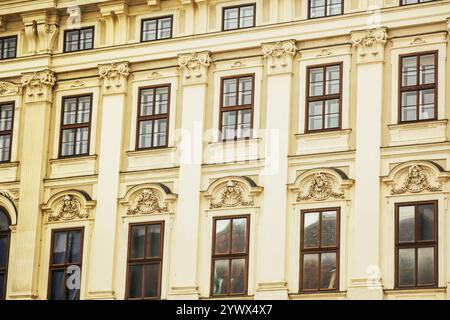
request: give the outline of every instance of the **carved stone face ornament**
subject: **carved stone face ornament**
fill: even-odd
[[[71,195],[65,195],[61,203],[60,209],[56,215],[49,215],[49,221],[68,220],[72,220],[76,218],[87,218],[88,216],[87,212],[81,212],[80,203]]]
[[[326,173],[322,172],[317,172],[312,179],[306,194],[300,192],[297,197],[297,201],[304,200],[312,199],[319,200],[324,200],[330,197],[339,198],[343,198],[344,196],[343,192],[339,192],[333,191],[333,185],[331,180]]]
[[[144,189],[139,195],[135,207],[128,209],[127,214],[129,215],[133,215],[141,213],[142,214],[147,214],[157,212],[164,212],[168,211],[167,206],[161,206],[159,199],[154,190],[146,188],[148,189]]]
[[[433,191],[437,191],[441,190],[441,186],[439,185],[434,186],[430,184],[426,172],[422,169],[420,165],[414,165],[409,168],[406,178],[403,183],[400,187],[394,187],[390,190],[392,194],[397,194],[404,193],[408,191],[414,193],[420,192],[424,190]]]
[[[236,181],[232,180],[229,180],[218,201],[216,202],[212,201],[210,204],[210,209],[216,208],[229,207],[246,206],[250,206],[254,205],[253,199],[248,200],[244,200],[244,195],[243,197],[244,192],[242,188],[238,186]]]

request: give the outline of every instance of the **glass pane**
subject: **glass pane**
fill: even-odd
[[[304,226],[303,235],[304,239],[303,246],[304,248],[317,247],[319,246],[319,212],[310,212],[304,214]]]
[[[52,264],[64,264],[65,262],[65,256],[67,244],[66,245],[67,237],[67,233],[65,232],[56,232],[54,235]]]
[[[145,116],[154,114],[153,113],[153,104],[154,96],[153,98],[154,93],[154,89],[144,89],[146,90],[141,90],[141,101],[140,112],[140,116]]]
[[[237,138],[249,138],[251,135],[251,110],[239,110],[238,113],[238,121],[237,132],[236,134]]]
[[[158,23],[158,33],[157,38],[160,39],[166,39],[171,37],[172,19],[171,17],[167,17],[169,18],[164,18],[159,20]]]
[[[75,154],[79,155],[88,153],[89,130],[89,128],[84,127],[86,128],[80,128],[76,129],[76,135],[75,150]]]
[[[415,249],[399,249],[398,264],[398,278],[399,286],[415,286]]]
[[[13,110],[13,106],[11,105],[3,105],[0,110],[0,131],[9,130],[13,129],[12,128],[12,122]]]
[[[0,161],[8,161],[10,156],[10,155],[11,135],[7,134],[8,135],[1,135],[0,138]]]
[[[338,128],[339,126],[339,100],[337,99],[334,99],[330,100],[326,100],[325,103],[325,128]]]
[[[5,293],[3,289],[5,286],[5,275],[4,273],[0,273],[0,300],[4,300],[5,298]]]
[[[65,274],[65,270],[53,270],[55,271],[51,271],[51,285],[50,283],[51,290],[50,299],[53,300],[65,300],[66,298]]]
[[[236,122],[235,124],[236,118],[236,113],[235,111],[231,111],[229,112],[223,112],[222,115],[222,133],[223,139],[227,140],[230,139],[234,139],[235,135],[235,130]]]
[[[248,78],[243,78],[239,79],[239,105],[248,105],[252,103],[252,96],[253,82],[253,78],[251,77],[246,77]]]
[[[91,98],[90,96],[86,96],[84,97],[80,97],[78,100],[78,108],[77,119],[77,123],[89,123],[90,117],[90,108]]]
[[[77,99],[75,98],[64,99],[64,116],[63,123],[64,125],[77,123],[76,122],[77,100]]]
[[[319,268],[318,264],[319,254],[305,254],[303,257],[302,280],[302,290],[309,290],[313,289],[314,290],[319,288]]]
[[[142,283],[143,269],[143,265],[130,265],[129,268],[129,282],[128,297],[131,298],[141,298],[142,294]]]
[[[74,31],[70,31],[66,32],[65,47],[65,51],[77,51],[78,49],[79,31],[77,30],[72,30]]]
[[[239,25],[240,23],[240,28],[252,27],[254,24],[254,7],[252,6],[248,6],[246,7],[241,7],[240,10],[240,20]]]
[[[82,252],[81,243],[81,232],[79,231],[68,232],[68,246],[67,250],[68,254],[68,263],[80,263],[81,261],[81,250]]]
[[[402,86],[407,86],[416,85],[417,83],[417,57],[405,57],[403,58],[402,59]]]
[[[418,285],[435,285],[435,271],[434,250],[433,246],[428,248],[418,248]]]
[[[230,232],[231,220],[226,219],[228,220],[216,220],[216,225],[215,246],[215,254],[225,254],[230,252]]]
[[[233,259],[231,263],[231,281],[230,286],[231,288],[230,293],[235,294],[243,294],[245,289],[245,259]]]
[[[328,0],[327,15],[329,16],[341,14],[342,10],[342,0]]]
[[[435,239],[434,230],[435,226],[434,217],[434,204],[424,204],[422,205],[418,205],[418,218],[419,228],[417,237],[417,241],[427,241],[427,240],[431,241]]]
[[[9,220],[7,215],[0,207],[0,231],[8,231],[9,229]]]
[[[80,31],[80,50],[89,49],[93,48],[93,29],[85,29]]]
[[[398,239],[399,243],[408,242],[413,242],[415,239],[415,206],[400,206],[399,209],[399,214],[398,235]]]
[[[146,229],[145,226],[133,226],[132,229],[131,234],[131,259],[136,259],[136,258],[140,259],[144,258],[145,237],[145,233]]]
[[[152,20],[148,21],[144,21],[143,24],[143,41],[152,40],[156,40],[156,32],[157,20]]]
[[[336,263],[336,253],[332,252],[328,253],[322,253],[321,256],[321,276],[320,274],[321,280],[321,289],[335,289],[336,287],[337,274]]]
[[[321,17],[325,16],[325,0],[311,0],[310,17],[312,18]]]
[[[158,297],[159,284],[160,268],[160,264],[158,263],[156,264],[149,264],[145,266],[145,276],[144,293],[144,297]]]
[[[0,269],[3,269],[7,267],[7,258],[8,250],[8,237],[6,236],[0,236]]]
[[[227,260],[215,260],[214,263],[214,289],[213,291],[215,295],[222,294],[227,294],[228,292],[229,267],[229,261]]]
[[[146,148],[151,147],[152,143],[152,139],[153,121],[143,121],[139,122],[139,148]]]
[[[7,38],[9,39],[4,39],[3,44],[3,58],[14,58],[16,55],[16,38]]]
[[[432,54],[430,55],[426,55],[420,56],[420,84],[430,84],[435,83],[435,56],[436,55]]]
[[[434,89],[430,89],[428,90],[421,90],[419,100],[420,98],[419,112],[419,116],[421,120],[426,119],[430,119],[434,118],[435,104],[435,93]]]
[[[322,212],[322,239],[321,246],[336,246],[337,232],[337,212],[335,211],[325,211],[327,212]]]
[[[233,224],[232,245],[232,252],[235,253],[239,253],[246,252],[247,232],[247,220],[246,218],[242,218],[240,219],[233,219]]]
[[[340,90],[340,66],[338,65],[336,66],[330,66],[326,68],[326,94],[338,94]]]
[[[223,105],[224,107],[233,106],[237,105],[237,93],[236,95],[237,87],[237,79],[227,79],[223,81]]]
[[[63,156],[72,155],[74,154],[75,136],[75,130],[73,129],[64,129],[62,133],[62,142],[61,149],[62,147],[61,154]]]
[[[155,257],[159,257],[162,255],[161,250],[161,225],[159,224],[153,224],[155,225],[151,225],[147,226],[147,236],[146,253],[146,257],[148,258]]]
[[[315,68],[310,70],[309,91],[309,95],[312,96],[320,96],[324,94],[323,91],[324,90],[323,85],[323,68]]]
[[[323,111],[323,101],[315,101],[309,103],[309,114],[308,129],[311,130],[318,130],[322,129],[322,125],[323,117],[322,113]]]
[[[66,279],[65,283],[66,291],[66,300],[78,300],[79,298],[80,283],[79,282],[81,278],[81,276],[79,273],[80,269],[78,268],[75,268],[71,269],[66,269],[67,276]]]
[[[168,87],[164,87],[162,88],[157,88],[156,91],[155,113],[156,114],[163,114],[167,113],[168,101],[168,91],[169,91]]]
[[[230,9],[226,9],[224,12],[224,30],[237,29],[238,27],[238,15],[239,9],[237,8],[232,8]]]
[[[412,121],[417,120],[417,92],[415,91],[412,91],[408,92],[403,92],[402,95],[402,121]]]
[[[162,146],[166,145],[166,140],[167,124],[167,120],[165,119],[160,119],[158,120],[154,120],[154,128],[153,143],[153,147]]]

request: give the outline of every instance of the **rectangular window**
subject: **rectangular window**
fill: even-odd
[[[301,226],[301,258],[300,291],[304,292],[313,291],[334,291],[338,290],[339,276],[339,236],[340,214],[339,208],[327,208],[314,210],[302,211]]]
[[[80,300],[81,273],[83,248],[83,240],[84,228],[76,228],[78,229],[54,230],[52,234],[51,252],[49,274],[49,287],[48,300]]]
[[[213,222],[213,237],[211,287],[212,296],[221,296],[244,295],[247,293],[248,278],[249,238],[249,216],[240,216],[242,217],[224,218],[215,218]]]
[[[248,4],[244,5],[224,8],[223,9],[223,23],[222,28],[224,31],[229,30],[233,30],[254,27],[256,23],[256,4]]]
[[[62,105],[61,133],[60,140],[60,157],[87,155],[89,154],[91,112],[92,106],[92,95],[84,95],[82,96],[64,97]]]
[[[157,222],[146,224],[134,224],[130,225],[127,269],[127,274],[126,299],[159,299],[161,294],[161,282],[162,272],[163,250],[164,228],[164,222]]]
[[[154,18],[150,19],[142,20],[141,31],[141,42],[159,40],[172,38],[173,18],[171,15],[166,17]]]
[[[0,162],[9,162],[11,155],[12,135],[13,129],[14,107],[14,102],[4,103],[0,104]]]
[[[422,3],[434,1],[436,0],[401,0],[401,5],[406,5]]]
[[[16,57],[17,49],[17,36],[11,36],[13,37],[8,37],[0,38],[0,59],[7,59],[14,58]]]
[[[343,0],[309,0],[309,19],[324,17],[339,15],[343,14]]]
[[[170,85],[162,85],[160,86],[154,86],[139,89],[139,101],[137,123],[137,149],[145,149],[163,147],[167,147],[168,143],[169,118],[170,100]]]
[[[438,74],[437,63],[437,52],[428,52],[426,53],[420,53],[404,55],[400,55],[400,73],[399,84],[400,88],[399,92],[400,122],[410,122],[428,120],[435,120],[437,117],[437,78]]]
[[[307,68],[307,72],[306,115],[306,131],[309,132],[331,130],[339,129],[341,125],[342,83],[342,64],[332,64],[328,65],[312,66]]]
[[[10,236],[9,221],[4,210],[0,208],[0,300],[4,300],[6,296],[7,280],[8,268],[9,248]]]
[[[250,75],[244,75],[222,78],[221,83],[220,119],[219,129],[220,128],[223,140],[243,139],[251,137],[251,130],[253,126],[254,86],[254,74]]]
[[[64,36],[64,52],[70,52],[86,50],[93,48],[94,32],[94,27],[89,27],[73,30],[66,30]]]
[[[405,204],[396,204],[396,287],[400,288],[437,287],[438,262],[437,227],[437,201],[425,202]]]

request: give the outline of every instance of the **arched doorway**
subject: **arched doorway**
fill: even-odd
[[[11,223],[8,215],[4,209],[0,207],[0,300],[4,300],[6,295],[6,288],[8,265],[9,250],[10,236],[10,227]]]

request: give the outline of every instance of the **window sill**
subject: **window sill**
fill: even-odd
[[[96,160],[98,157],[98,155],[84,155],[82,156],[70,156],[59,158],[54,159],[50,159],[50,164],[55,164],[62,163],[60,164],[71,162],[76,162],[90,160]]]
[[[15,162],[0,162],[0,169],[4,168],[17,167],[18,167],[19,163],[18,161],[13,161]]]
[[[310,300],[325,299],[345,299],[347,295],[346,291],[328,291],[319,292],[315,291],[313,292],[303,292],[299,293],[291,294],[289,296],[291,300],[307,300],[312,299]]]
[[[175,151],[176,147],[159,147],[157,148],[151,148],[145,149],[131,150],[126,152],[127,157],[144,156],[158,154]]]
[[[402,299],[446,299],[447,289],[440,287],[434,288],[415,288],[393,289],[385,289],[384,291],[385,295],[388,300]]]
[[[254,300],[254,296],[246,295],[237,295],[235,296],[221,296],[205,297],[201,297],[198,299],[203,300]]]
[[[213,145],[211,146],[218,145],[225,145],[244,144],[258,143],[263,139],[259,138],[247,138],[249,139],[244,139],[228,140],[212,141],[208,142],[208,145]]]
[[[388,125],[389,133],[389,146],[410,145],[414,144],[433,143],[446,141],[446,129],[448,121],[446,118],[442,120],[437,120],[423,121],[408,123],[392,124]]]

